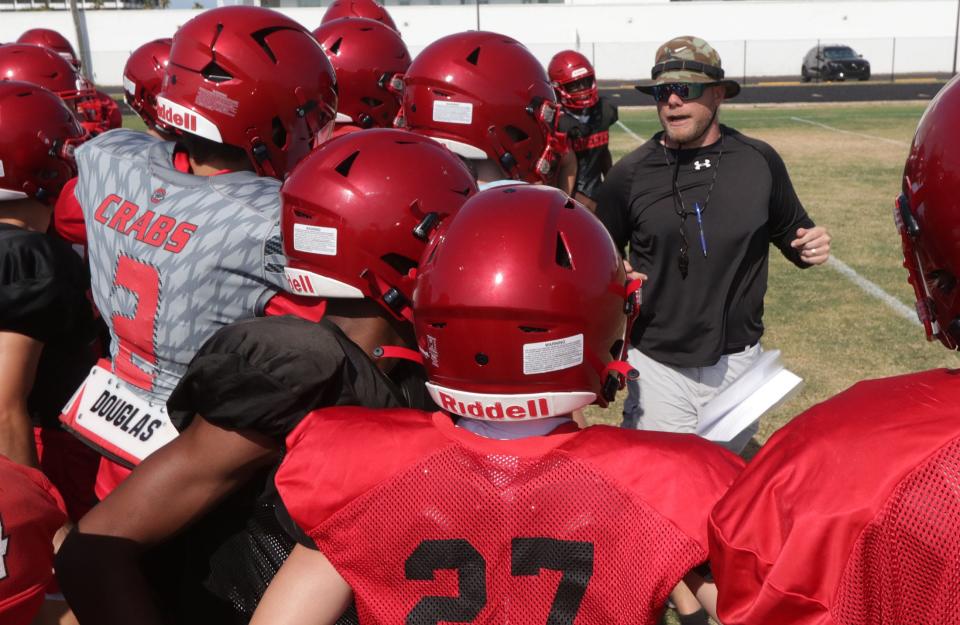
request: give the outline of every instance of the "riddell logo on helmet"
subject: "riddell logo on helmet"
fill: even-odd
[[[158,119],[168,125],[213,141],[219,143],[223,143],[219,128],[214,122],[193,110],[168,99],[162,96],[158,96],[156,109]]]
[[[506,404],[500,401],[494,401],[486,405],[479,401],[465,403],[442,391],[439,390],[440,408],[463,416],[492,420],[511,419],[518,420],[536,418],[542,418],[550,415],[549,405],[546,398],[531,399],[521,403],[514,404],[510,403]]]
[[[159,119],[175,127],[193,132],[197,131],[197,116],[191,113],[185,112],[175,112],[171,107],[161,104],[157,108],[157,115]]]
[[[285,274],[290,289],[295,293],[316,295],[316,291],[308,273],[297,273],[295,274],[288,271]]]

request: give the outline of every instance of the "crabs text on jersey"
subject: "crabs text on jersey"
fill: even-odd
[[[133,235],[137,240],[173,253],[180,253],[186,246],[192,235],[197,229],[197,225],[187,222],[180,222],[169,216],[158,214],[151,210],[143,210],[136,204],[126,200],[115,194],[110,194],[100,204],[94,214],[95,220],[124,235]]]

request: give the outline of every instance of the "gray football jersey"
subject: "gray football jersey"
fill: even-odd
[[[279,182],[244,171],[204,177],[181,173],[172,166],[174,144],[134,131],[119,129],[102,134],[76,150],[79,177],[75,193],[82,207],[87,233],[93,297],[112,334],[111,356],[115,373],[152,401],[165,402],[203,342],[221,327],[240,319],[261,315],[269,298],[285,287],[279,223],[280,207]]]

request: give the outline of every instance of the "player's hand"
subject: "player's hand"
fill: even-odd
[[[623,258],[623,265],[627,275],[627,278],[631,280],[641,280],[645,282],[649,279],[646,274],[635,271],[629,261]]]
[[[829,258],[831,237],[825,227],[819,226],[810,229],[800,228],[797,231],[797,238],[791,242],[791,247],[800,250],[800,256],[803,261],[811,265],[816,265],[823,264]]]

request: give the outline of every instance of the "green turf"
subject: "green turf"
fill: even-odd
[[[146,131],[146,126],[139,116],[132,114],[125,114],[123,117],[123,127],[135,130]]]
[[[797,192],[814,220],[832,231],[834,256],[911,308],[913,302],[892,217],[893,199],[900,190],[902,168],[912,136],[925,104],[891,104],[740,107],[722,111],[721,122],[771,144],[783,157]],[[863,292],[847,278],[827,266],[799,271],[772,247],[769,286],[765,302],[765,349],[781,349],[786,365],[805,379],[803,391],[764,419],[756,442],[758,446],[799,412],[865,378],[887,376],[941,366],[960,366],[960,359],[937,344],[926,343],[921,327],[892,311],[887,305]],[[621,110],[621,121],[644,140],[659,129],[655,109]],[[610,136],[615,160],[640,144],[626,132],[617,126]],[[620,401],[612,410],[589,412],[592,421],[616,422]],[[833,129],[812,125],[796,118],[829,126]]]

